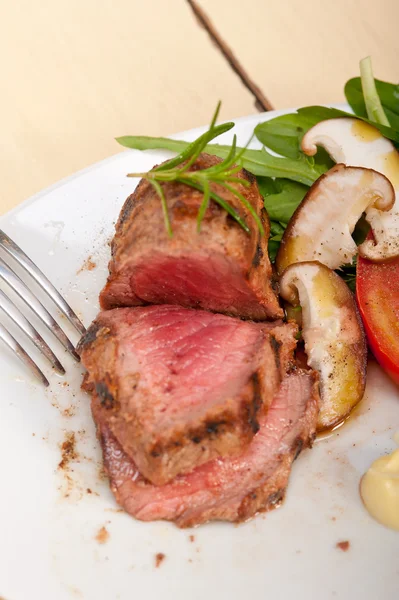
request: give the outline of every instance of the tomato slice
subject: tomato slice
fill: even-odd
[[[375,357],[382,367],[391,377],[399,385],[399,258],[381,263],[374,263],[359,256],[357,264],[356,293],[359,308],[370,347]]]

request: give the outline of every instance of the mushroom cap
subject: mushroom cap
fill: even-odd
[[[338,164],[317,180],[310,189],[292,217],[284,233],[276,261],[277,269],[280,274],[291,263],[316,260],[333,269],[352,262],[353,257],[357,252],[357,247],[351,235],[357,222],[365,211],[367,221],[371,211],[378,212],[385,211],[391,208],[395,199],[394,191],[391,184],[385,176],[371,169],[355,167],[347,167],[342,164]],[[374,248],[372,240],[370,245]]]
[[[383,212],[378,209],[370,209],[368,215],[368,220],[373,230],[374,240],[368,240],[358,247],[360,254],[372,261],[382,261],[399,255],[399,154],[392,142],[384,137],[374,126],[355,118],[338,118],[320,122],[309,130],[303,137],[301,147],[305,154],[312,156],[317,153],[317,146],[323,147],[336,162],[351,166],[365,167],[378,171],[387,177],[394,188],[396,199],[394,205],[389,211]]]

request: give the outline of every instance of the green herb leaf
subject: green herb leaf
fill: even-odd
[[[261,221],[255,210],[246,198],[235,188],[225,181],[224,182],[220,182],[220,186],[221,185],[231,193],[236,196],[247,209],[254,219],[258,226],[260,232],[263,236],[265,233],[262,222]]]
[[[202,222],[209,204],[210,198],[210,188],[208,180],[205,180],[203,184],[203,199],[200,206],[198,213],[197,226],[197,231],[200,232]]]
[[[390,126],[390,124],[384,112],[376,87],[372,70],[371,57],[366,57],[360,61],[361,82],[366,109],[368,118],[372,121],[381,125]]]
[[[173,234],[170,222],[169,216],[166,199],[161,185],[159,182],[151,179],[152,180],[148,180],[158,194],[161,200],[162,209],[164,217],[165,227],[167,231],[169,237],[173,237]]]
[[[254,175],[270,177],[280,177],[297,181],[306,185],[310,185],[329,168],[325,166],[319,165],[315,162],[302,155],[297,160],[286,158],[276,157],[270,154],[265,148],[260,150],[246,149],[237,160],[240,165],[245,168]],[[126,136],[116,140],[125,147],[141,150],[154,149],[165,149],[180,152],[184,151],[190,144],[184,141],[172,140],[168,138],[160,138],[141,136]],[[205,147],[204,151],[222,158],[226,158],[229,154],[231,147],[226,145],[209,144]],[[237,147],[240,154],[242,149]]]
[[[375,84],[377,92],[381,101],[382,106],[387,117],[391,127],[399,132],[399,85],[381,81],[376,79]],[[345,86],[345,95],[348,102],[355,114],[360,117],[367,118],[367,111],[363,93],[360,76],[349,80]]]
[[[249,228],[245,222],[233,207],[227,202],[219,195],[211,190],[209,192],[210,197],[226,211],[233,219],[237,221],[244,230],[248,233],[250,232]],[[189,178],[179,177],[179,181],[204,193],[205,194],[204,185]]]
[[[277,153],[287,158],[298,159],[304,154],[301,151],[301,142],[304,135],[309,129],[319,122],[319,117],[312,115],[301,115],[298,113],[292,113],[269,120],[257,125],[255,129],[255,135],[265,146]],[[314,158],[314,163],[327,170],[332,167],[334,163],[324,149],[320,148]]]
[[[284,223],[282,226],[280,222],[271,220],[270,223],[270,230],[271,238],[275,241],[280,241],[285,230],[286,226]]]
[[[292,113],[274,118],[259,124],[255,128],[255,134],[260,142],[275,152],[289,158],[296,159],[300,158],[300,145],[303,135],[313,126],[318,122],[318,118],[311,115],[300,116],[298,113]]]
[[[345,265],[340,269],[335,272],[345,281],[345,282],[351,290],[353,292],[355,292],[356,284],[356,265],[357,257],[354,258],[354,263],[349,265]]]
[[[309,188],[302,184],[286,179],[277,179],[273,180],[270,178],[257,177],[259,189],[264,199],[264,205],[268,213],[271,220],[281,222],[287,225],[294,212],[306,194]]]
[[[275,241],[271,239],[270,239],[268,243],[268,249],[269,257],[271,262],[274,263],[280,246],[280,241]]]
[[[180,152],[189,147],[190,143],[188,142],[161,137],[141,136],[120,136],[122,137],[115,138],[118,143],[124,147],[131,149],[144,150],[148,150],[165,149],[174,152]]]
[[[211,130],[209,130],[187,146],[179,155],[155,168],[154,171],[165,171],[173,168],[181,164],[187,160],[190,160],[190,166],[195,161],[206,146],[208,142],[233,128],[235,123],[229,122],[215,127]]]

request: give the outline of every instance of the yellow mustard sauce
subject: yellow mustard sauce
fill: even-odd
[[[383,171],[380,171],[390,180],[392,184],[395,188],[399,186],[399,152],[396,150],[392,150],[392,151],[383,156],[383,161],[382,165]]]
[[[356,119],[353,124],[351,128],[352,134],[360,140],[364,142],[371,142],[382,137],[378,129],[365,122],[360,120],[361,119]]]
[[[370,515],[385,526],[399,531],[399,448],[393,452],[376,460],[361,479],[360,488],[360,493],[364,504]],[[395,434],[394,439],[399,446],[399,434]]]

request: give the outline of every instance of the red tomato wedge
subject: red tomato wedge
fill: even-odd
[[[382,367],[395,382],[399,384],[399,258],[381,263],[374,263],[359,256],[357,264],[356,295],[359,307],[369,344],[374,355]]]

